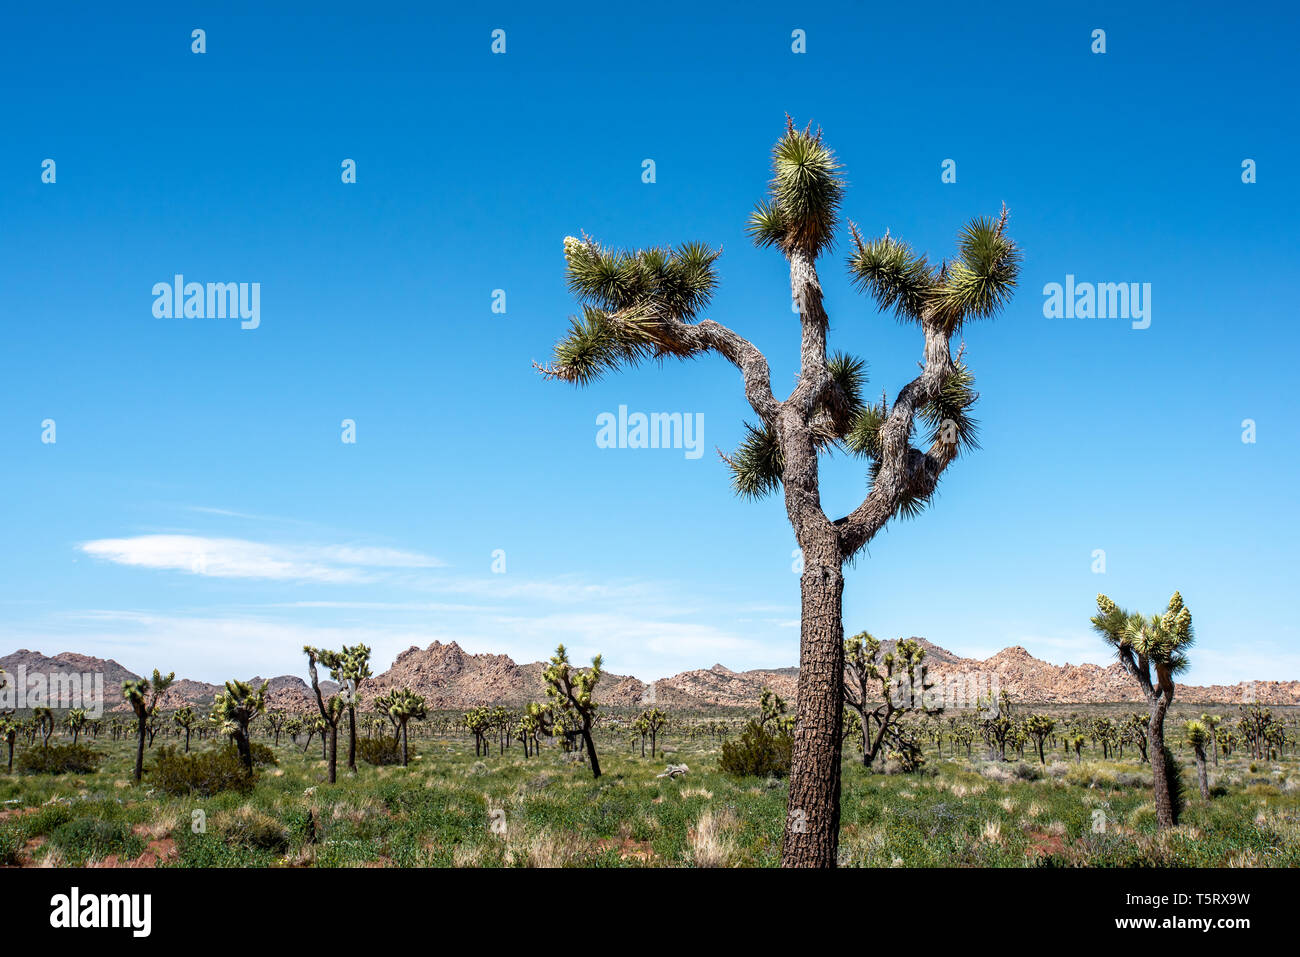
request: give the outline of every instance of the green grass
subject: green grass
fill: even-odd
[[[408,866],[776,866],[778,859],[788,783],[774,780],[729,778],[717,771],[718,749],[709,741],[678,741],[671,760],[691,767],[685,779],[656,779],[666,761],[627,753],[626,741],[603,741],[601,780],[552,749],[525,761],[520,748],[476,759],[471,742],[437,737],[420,739],[417,758],[409,768],[362,766],[355,776],[341,767],[337,785],[327,785],[318,746],[306,753],[285,742],[276,751],[280,766],[262,768],[251,794],[222,793],[206,798],[169,797],[146,781],[140,788],[131,783],[132,742],[93,742],[105,758],[99,771],[82,774],[0,776],[0,864],[87,864],[111,857],[123,863],[150,849],[161,856],[160,866]],[[1066,760],[1057,752],[1043,769],[1028,751],[1026,761],[992,762],[930,753],[922,774],[867,774],[848,749],[844,765],[841,860],[847,866],[1300,866],[1300,763],[1293,758],[1269,764],[1235,756],[1210,773],[1224,793],[1205,804],[1197,794],[1192,763],[1180,752],[1189,798],[1179,829],[1157,837],[1147,769],[1135,760]]]

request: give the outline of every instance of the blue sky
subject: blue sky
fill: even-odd
[[[713,449],[733,449],[749,413],[735,371],[718,358],[630,372],[580,391],[535,375],[575,307],[563,284],[562,237],[584,230],[609,245],[698,241],[724,246],[711,316],[765,349],[779,392],[797,373],[798,331],[781,257],[747,242],[743,223],[769,178],[768,152],[789,114],[818,123],[847,168],[846,216],[942,258],[966,219],[1011,207],[1010,230],[1027,252],[1020,292],[1000,319],[970,328],[966,354],[979,383],[983,449],[949,469],[932,510],[886,530],[847,576],[845,629],[924,637],[973,657],[1016,643],[1053,662],[1107,659],[1086,625],[1097,591],[1151,612],[1181,588],[1199,631],[1190,682],[1300,677],[1300,642],[1294,621],[1298,401],[1286,357],[1273,354],[1294,321],[1296,15],[1183,6],[1177,14],[1119,4],[810,5],[566,6],[564,17],[521,3],[447,13],[428,5],[145,4],[123,14],[59,4],[7,15],[0,46],[4,90],[0,250],[7,332],[0,368],[6,547],[0,550],[0,649],[74,650],[203,679],[302,671],[301,645],[368,641],[381,668],[405,647],[438,639],[536,661],[562,640],[582,658],[603,651],[609,670],[652,678],[721,661],[735,669],[796,663],[799,587],[781,501],[739,502]],[[842,241],[820,264],[835,345],[869,360],[872,392],[894,394],[914,371],[920,340],[848,286]],[[151,288],[178,273],[198,282],[260,282],[260,322],[155,318]],[[1137,331],[1124,319],[1045,319],[1043,286],[1077,281],[1151,283],[1151,327]],[[596,447],[596,416],[619,409],[703,414],[705,453]],[[823,464],[823,505],[842,515],[864,494],[863,468],[840,457]],[[205,29],[207,53],[191,53],[192,29]],[[345,158],[357,161],[357,183],[340,182]],[[341,442],[341,420],[356,421],[356,444]],[[506,54],[489,50],[495,28],[506,30]],[[806,31],[807,53],[791,52],[792,30]],[[957,182],[940,182],[943,160],[956,160]],[[1258,182],[1241,182],[1245,158],[1256,160]],[[1106,30],[1106,54],[1090,52],[1096,28]],[[56,182],[41,183],[44,159],[56,160]],[[1256,421],[1257,442],[1242,442],[1243,419]]]

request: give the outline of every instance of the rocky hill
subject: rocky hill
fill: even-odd
[[[985,660],[961,657],[918,637],[926,651],[931,677],[940,688],[956,688],[963,694],[1005,689],[1014,701],[1026,703],[1079,703],[1138,702],[1141,694],[1119,665],[1070,664],[1056,665],[1035,658],[1019,646],[1007,648]],[[520,705],[545,698],[542,662],[518,664],[507,655],[467,653],[456,643],[434,642],[426,648],[412,647],[398,655],[391,667],[365,683],[362,694],[367,698],[394,687],[408,687],[427,698],[431,709],[465,709],[482,704]],[[761,688],[767,685],[793,704],[799,671],[794,667],[737,672],[717,663],[712,668],[689,671],[648,684],[636,678],[606,672],[597,688],[597,698],[602,704],[626,707],[654,703],[666,708],[755,707]],[[122,680],[138,677],[118,663],[68,652],[52,657],[22,649],[0,659],[0,668],[15,676],[21,667],[28,673],[104,673],[105,710],[125,710],[120,691]],[[1300,681],[1261,681],[1233,685],[1179,686],[1177,700],[1182,703],[1235,704],[1254,699],[1264,704],[1300,704]],[[269,679],[268,706],[300,714],[316,708],[309,685],[297,675]],[[206,709],[221,686],[179,678],[163,699],[164,709],[186,704]],[[326,695],[337,689],[331,682],[321,682]]]

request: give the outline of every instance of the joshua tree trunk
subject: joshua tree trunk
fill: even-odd
[[[138,722],[137,749],[134,771],[134,779],[138,785],[142,779],[146,732],[146,727],[145,718],[141,716]]]
[[[253,762],[250,743],[247,732],[242,730],[234,736],[237,749],[241,761],[247,769],[251,771],[253,767]]]
[[[329,736],[328,771],[328,783],[332,784],[336,783],[337,775],[337,755],[338,733],[337,722],[330,727]]]
[[[590,727],[588,723],[584,723],[582,730],[582,740],[585,746],[590,761],[593,778],[599,778],[601,774],[599,761],[592,737]]]
[[[349,706],[348,712],[349,718],[349,732],[348,769],[354,772],[357,770],[356,761],[356,718],[354,706]]]
[[[1198,745],[1194,748],[1198,772],[1198,780],[1200,792],[1203,800],[1208,801],[1210,796],[1209,792],[1207,766],[1207,759],[1203,745]]]
[[[843,576],[837,547],[817,547],[811,542],[804,549],[805,568],[801,579],[801,649],[788,810],[784,836],[782,864],[787,867],[834,867],[837,862],[841,773],[839,743],[842,735],[844,658],[842,612]]]
[[[186,754],[190,749],[190,743],[191,731],[188,727],[185,730],[185,745],[184,749]]]
[[[402,753],[402,763],[403,767],[408,766],[408,742],[406,725],[404,722],[401,727]]]
[[[1170,765],[1165,747],[1163,735],[1163,722],[1170,702],[1157,688],[1156,696],[1151,702],[1151,713],[1148,729],[1148,745],[1153,775],[1153,789],[1158,827],[1162,830],[1176,826],[1176,816],[1169,777]]]

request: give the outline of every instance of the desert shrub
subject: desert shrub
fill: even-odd
[[[722,772],[735,777],[746,777],[750,776],[782,778],[788,776],[791,767],[793,742],[789,733],[771,733],[756,720],[750,720],[736,742],[724,742],[718,766]]]
[[[80,774],[95,772],[102,758],[101,754],[82,744],[73,745],[69,744],[27,748],[17,758],[17,768],[21,774],[59,774],[68,773]]]
[[[158,751],[150,776],[151,783],[171,795],[192,795],[209,796],[227,790],[246,793],[253,788],[255,776],[244,767],[233,747],[185,754],[177,751],[174,747],[166,746]]]
[[[213,820],[214,829],[229,843],[247,848],[280,852],[287,849],[289,842],[288,829],[272,816],[253,807],[243,806],[233,811],[220,813]]]
[[[0,866],[19,866],[22,862],[21,853],[23,842],[21,835],[13,826],[3,825],[0,829]]]
[[[1044,775],[1038,766],[1033,765],[1020,761],[1010,768],[1013,778],[1023,781],[1033,781],[1038,780]]]
[[[401,763],[401,747],[398,741],[385,735],[377,737],[360,738],[357,742],[357,754],[366,763],[377,766],[396,765]],[[415,748],[411,748],[408,756],[413,756]]]
[[[273,750],[270,746],[257,742],[250,742],[250,748],[253,760],[254,766],[266,766],[273,767],[278,766],[279,762]]]
[[[125,823],[94,817],[80,817],[60,825],[50,833],[50,842],[62,852],[67,864],[77,867],[92,859],[100,859],[116,853],[120,857],[136,857],[144,850],[144,843]]]

